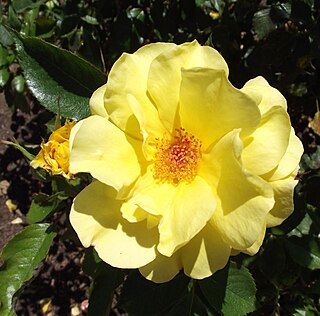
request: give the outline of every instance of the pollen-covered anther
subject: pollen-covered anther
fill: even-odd
[[[183,129],[183,128],[175,129],[175,134],[172,140],[169,140],[164,138],[160,139],[156,139],[156,151],[154,159],[154,178],[162,182],[168,182],[175,185],[182,181],[186,181],[189,182],[193,180],[196,175],[201,157],[201,141]]]

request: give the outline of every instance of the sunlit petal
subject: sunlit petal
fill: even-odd
[[[281,107],[274,107],[264,114],[258,127],[252,134],[244,139],[244,147],[242,157],[246,169],[256,175],[262,175],[276,168],[286,152],[288,147],[290,134],[291,130],[289,116]]]
[[[115,199],[116,191],[112,188],[98,181],[95,181],[85,188],[75,199],[71,209],[70,218],[71,223],[77,233],[80,240],[85,247],[94,246],[98,253],[101,259],[115,267],[124,268],[135,268],[140,267],[154,260],[156,255],[155,246],[158,241],[158,234],[157,229],[147,229],[145,222],[132,224],[122,218],[120,210],[122,202]]]
[[[128,137],[120,130],[106,119],[100,116],[91,116],[80,123],[76,129],[76,135],[72,134],[72,139],[70,161],[70,169],[71,173],[88,172],[95,178],[102,182],[112,186],[118,190],[125,186],[129,186],[138,176],[140,172],[140,166],[134,149],[128,141]]]
[[[179,123],[179,119],[177,111],[179,100],[181,77],[181,70],[199,67],[210,68],[223,71],[228,75],[228,66],[220,54],[212,48],[207,46],[200,46],[196,40],[191,43],[186,43],[182,45],[173,47],[161,53],[154,59],[150,65],[148,80],[148,91],[158,110],[160,119],[160,120],[170,133]]]
[[[229,82],[224,71],[204,68],[198,68],[190,70],[182,70],[182,77],[180,95],[180,107],[179,111],[182,126],[202,141],[205,150],[210,144],[218,139],[222,136],[236,128],[241,128],[243,133],[247,134],[253,131],[260,121],[260,112],[254,101],[249,98],[248,96],[232,86]]]

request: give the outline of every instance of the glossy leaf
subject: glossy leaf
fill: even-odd
[[[8,61],[7,63],[8,52],[6,48],[4,48],[1,44],[0,46],[0,66],[1,66],[7,65]]]
[[[256,33],[259,39],[263,38],[276,28],[276,26],[270,16],[271,8],[267,8],[256,12],[254,15],[253,20],[253,26]]]
[[[11,46],[14,42],[13,38],[9,31],[2,25],[0,23],[0,43],[5,46],[7,47]]]
[[[216,272],[213,276],[200,281],[199,282],[200,287],[205,297],[213,308],[214,308],[219,312],[226,316],[241,316],[253,311],[256,309],[256,299],[255,297],[256,289],[254,281],[249,271],[244,267],[238,268],[235,263],[231,262],[222,270]]]
[[[319,238],[315,238],[312,236],[304,236],[301,238],[294,236],[285,241],[285,246],[290,256],[295,262],[304,267],[311,269],[311,270],[320,269],[320,245]]]
[[[0,299],[1,303],[0,312],[1,316],[13,315],[13,299],[15,294],[24,284],[26,282],[31,279],[33,275],[33,271],[44,258],[46,255],[56,233],[51,228],[49,224],[35,224],[27,227],[8,242],[1,254],[1,259],[3,262],[0,268]]]
[[[70,118],[79,119],[83,118],[89,115],[89,99],[92,94],[97,88],[105,83],[106,79],[105,75],[94,66],[83,59],[70,52],[45,42],[36,38],[26,38],[20,39],[15,35],[16,48],[20,63],[23,69],[27,83],[31,91],[44,107],[57,114],[58,112],[58,100],[60,97],[60,112],[62,116]]]
[[[19,75],[15,77],[14,78],[11,83],[11,87],[17,92],[19,93],[23,93],[25,85],[25,80],[23,76],[21,75]]]
[[[62,201],[58,199],[58,193],[54,195],[50,196],[43,194],[40,193],[33,198],[30,208],[26,216],[28,223],[33,224],[42,221],[52,213],[57,210],[61,202]]]

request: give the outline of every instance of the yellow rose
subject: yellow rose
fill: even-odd
[[[34,169],[39,167],[44,169],[48,172],[53,175],[61,175],[69,179],[71,175],[69,168],[69,158],[70,154],[69,145],[69,140],[71,128],[75,125],[75,122],[71,122],[67,120],[65,125],[56,130],[50,135],[49,139],[47,143],[42,142],[40,151],[35,158],[30,164]]]
[[[221,55],[214,49],[194,42],[180,45],[161,43],[146,45],[133,54],[123,54],[114,65],[109,75],[108,83],[96,90],[90,101],[92,116],[80,121],[72,130],[70,140],[71,144],[70,169],[72,173],[89,172],[95,180],[75,198],[70,215],[71,222],[84,246],[93,245],[102,259],[113,266],[121,268],[138,268],[145,277],[156,282],[164,282],[170,280],[181,270],[190,277],[200,279],[207,277],[225,266],[231,254],[242,252],[252,255],[257,252],[262,243],[267,227],[279,225],[293,210],[293,190],[297,182],[295,178],[303,149],[291,126],[285,98],[261,77],[250,80],[242,89],[235,89],[228,80],[228,67]]]

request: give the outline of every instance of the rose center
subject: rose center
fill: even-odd
[[[193,136],[193,135],[187,132],[183,128],[175,129],[175,134],[172,140],[169,140],[164,138],[160,139],[156,139],[156,152],[154,158],[154,178],[162,182],[168,182],[175,185],[181,181],[185,181],[189,182],[193,180],[197,173],[198,166],[201,158],[201,141]]]

